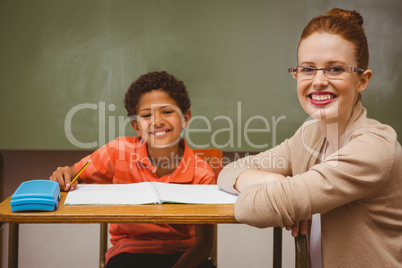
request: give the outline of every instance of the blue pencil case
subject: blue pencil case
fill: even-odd
[[[32,180],[21,183],[21,184],[14,193],[11,198],[11,202],[10,203],[12,212],[31,211],[54,211],[58,206],[58,202],[60,198],[60,188],[58,183],[53,181],[47,180]]]

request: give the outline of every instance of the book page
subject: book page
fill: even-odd
[[[238,196],[233,194],[226,192],[222,190],[216,185],[201,185],[183,184],[165,183],[151,182],[157,190],[159,194],[160,198],[162,202],[182,203],[193,204],[234,204]]]
[[[151,183],[147,182],[141,182],[143,183],[123,184],[79,184],[77,189],[68,193],[64,205],[70,205],[101,204],[108,205],[131,204],[147,204],[160,203],[156,195],[155,196],[155,191]]]

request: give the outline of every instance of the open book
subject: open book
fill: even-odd
[[[217,185],[202,185],[180,184],[153,182],[140,182],[142,183],[122,184],[79,184],[77,189],[68,193],[64,205],[71,205],[100,204],[110,205],[125,204],[149,204],[176,203],[199,204],[234,204],[236,200],[237,196],[219,189]]]

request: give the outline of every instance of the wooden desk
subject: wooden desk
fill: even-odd
[[[61,192],[61,196],[58,209],[53,212],[33,212],[15,213],[11,212],[10,197],[0,204],[0,222],[15,223],[155,223],[159,224],[163,223],[176,224],[205,224],[228,223],[237,223],[234,217],[233,205],[200,205],[178,204],[148,205],[85,205],[63,206],[67,193]]]
[[[10,204],[11,196],[0,204],[0,223],[10,223],[9,232],[9,268],[18,268],[18,224],[23,223],[122,223],[153,223],[160,224],[164,223],[169,224],[207,224],[230,223],[237,223],[234,217],[234,205],[201,205],[179,204],[147,205],[95,205],[63,206],[67,193],[62,191],[58,209],[53,212],[24,212],[12,213]]]

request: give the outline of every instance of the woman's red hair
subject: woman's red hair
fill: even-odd
[[[348,41],[352,42],[355,46],[355,52],[356,60],[358,65],[356,66],[365,70],[368,69],[369,59],[369,53],[367,39],[364,29],[362,28],[363,22],[363,18],[358,12],[345,10],[337,8],[334,8],[325,15],[318,16],[314,18],[307,24],[302,33],[299,44],[304,39],[317,32],[324,32],[337,35]]]

